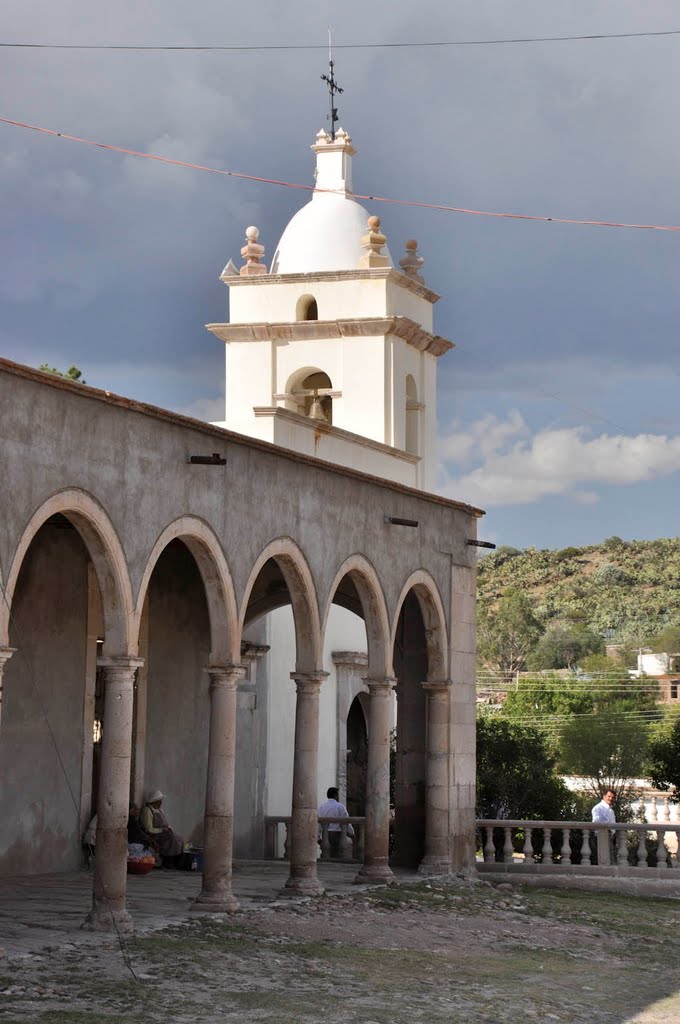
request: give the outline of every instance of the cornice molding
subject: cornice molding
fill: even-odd
[[[423,284],[391,267],[383,268],[359,268],[350,270],[300,273],[292,274],[262,274],[254,277],[225,274],[220,278],[228,287],[251,287],[272,284],[282,285],[326,281],[343,281],[381,279],[388,280],[424,298],[434,305],[441,296]]]
[[[253,408],[254,416],[261,418],[269,417],[287,421],[310,431],[317,435],[322,434],[371,449],[414,465],[421,461],[420,457],[375,440],[308,417],[284,408],[258,406]]]
[[[226,343],[262,341],[281,341],[324,340],[355,337],[395,336],[418,350],[439,357],[454,348],[454,343],[440,336],[431,334],[410,318],[402,316],[325,320],[296,321],[238,324],[226,323],[205,325],[209,331]]]

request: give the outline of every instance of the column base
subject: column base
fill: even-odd
[[[126,908],[121,911],[113,911],[106,907],[93,907],[81,925],[82,930],[93,932],[112,932],[122,935],[131,935],[134,931],[134,921]]]
[[[324,894],[326,890],[320,880],[316,877],[298,877],[290,876],[286,882],[283,890],[281,890],[280,895],[285,896],[303,895],[308,896],[319,896]]]
[[[391,885],[398,884],[395,876],[387,864],[374,864],[372,865],[363,865],[353,880],[353,884],[358,885],[364,884],[385,885]]]
[[[417,869],[418,875],[447,875],[452,873],[452,868],[450,860],[441,858],[434,857],[430,858],[426,857],[420,863]]]
[[[228,914],[236,912],[240,909],[240,905],[236,897],[232,893],[216,894],[201,891],[190,905],[190,911],[195,913],[214,914]]]

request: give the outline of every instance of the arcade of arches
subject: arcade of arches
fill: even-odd
[[[474,547],[477,510],[165,414],[0,361],[0,401],[4,428],[3,479],[14,482],[0,547],[0,675],[3,701],[0,723],[0,813],[5,826],[0,843],[0,864],[6,875],[68,871],[80,866],[82,830],[95,809],[99,818],[90,928],[132,928],[125,902],[127,809],[157,784],[173,796],[173,823],[186,839],[204,846],[204,874],[195,909],[224,912],[236,908],[230,882],[233,855],[262,857],[269,774],[277,772],[277,758],[290,764],[290,891],[319,893],[316,807],[329,779],[319,777],[319,745],[337,747],[338,775],[352,810],[366,816],[365,856],[358,881],[390,881],[390,757],[393,761],[394,857],[402,864],[434,871],[464,870],[472,864],[474,821]],[[324,641],[335,610],[361,617],[366,653],[333,653],[336,700],[325,700]],[[293,632],[291,660],[277,675],[268,663],[261,623],[284,608]],[[19,445],[28,409],[46,431],[34,448]],[[220,450],[226,465],[189,466],[187,454]],[[272,713],[273,688],[285,691],[290,725]],[[389,516],[418,524],[414,528],[390,524]],[[76,454],[87,437],[87,459]]]

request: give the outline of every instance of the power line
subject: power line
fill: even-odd
[[[483,39],[441,40],[334,44],[334,50],[397,49],[469,47],[548,43],[617,40],[621,39],[674,37],[680,35],[680,29],[672,30],[531,37],[518,37]],[[317,51],[327,49],[323,44],[271,44],[249,45],[161,45],[95,44],[8,42],[0,42],[0,47],[19,49],[120,51],[143,52],[224,52]]]
[[[352,198],[393,205],[426,209],[436,211],[502,219],[556,223],[581,226],[680,232],[680,225],[668,225],[620,222],[482,210],[370,194],[352,193]],[[339,190],[329,189],[318,189],[313,185],[308,185],[207,166],[88,139],[12,119],[0,117],[0,123],[29,130],[89,146],[170,165],[266,184],[317,193],[340,194]]]

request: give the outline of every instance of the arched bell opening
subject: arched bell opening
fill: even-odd
[[[417,386],[413,376],[408,373],[405,384],[405,451],[415,456],[419,454],[419,424],[420,406],[418,402]]]
[[[310,294],[304,294],[297,300],[296,307],[296,321],[315,321],[319,319],[318,314],[318,307],[316,298]]]
[[[286,387],[286,408],[308,418],[332,425],[333,417],[332,381],[328,374],[319,369],[307,367],[298,371],[290,378]]]

